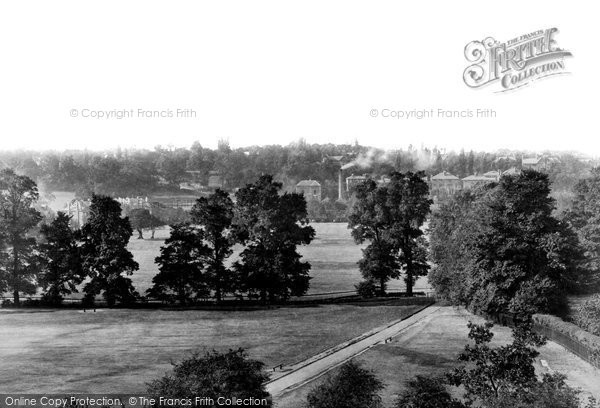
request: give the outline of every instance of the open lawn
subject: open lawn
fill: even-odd
[[[316,237],[310,245],[301,247],[299,251],[303,256],[303,260],[310,262],[312,267],[310,274],[312,278],[308,294],[312,294],[355,290],[354,285],[361,281],[361,275],[356,262],[362,257],[361,246],[355,244],[345,223],[312,223],[316,231]],[[131,277],[136,288],[140,293],[144,293],[152,284],[152,277],[158,272],[158,268],[154,261],[157,256],[164,241],[169,235],[169,230],[167,228],[156,231],[155,240],[149,240],[150,234],[146,231],[144,236],[149,239],[138,240],[134,234],[130,241],[129,248],[140,265],[140,270],[134,273]],[[405,287],[403,280],[391,280],[387,288],[391,291],[403,291]],[[425,277],[416,282],[415,290],[421,290],[430,288]],[[230,263],[235,261],[241,247],[240,246],[230,259]]]
[[[196,350],[246,347],[250,356],[265,362],[268,368],[280,364],[291,364],[375,328],[413,313],[420,307],[327,305],[319,307],[287,308],[239,312],[100,309],[95,313],[71,310],[25,311],[0,311],[0,382],[3,392],[19,393],[48,392],[91,392],[144,392],[146,382],[161,375],[170,368],[170,362],[180,360]]]

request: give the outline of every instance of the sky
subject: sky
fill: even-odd
[[[176,1],[24,1],[0,2],[0,149],[102,149],[163,146],[188,147],[196,140],[206,147],[215,147],[219,139],[227,139],[233,147],[269,144],[286,144],[302,138],[311,143],[353,143],[393,149],[424,145],[450,149],[572,150],[596,156],[600,154],[597,120],[600,83],[596,3],[543,0],[488,2],[439,0],[418,2],[380,1]],[[555,38],[559,46],[574,55],[564,61],[569,74],[553,76],[511,92],[495,93],[491,86],[473,90],[463,82],[463,72],[469,64],[464,55],[465,44],[491,36],[501,42],[551,26],[560,29]],[[472,111],[492,109],[496,117],[437,117],[439,111]],[[436,117],[419,119],[391,117],[393,112],[433,110]]]

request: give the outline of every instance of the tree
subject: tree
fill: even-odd
[[[38,190],[35,182],[28,177],[17,175],[12,169],[5,169],[0,172],[0,229],[2,249],[0,256],[0,291],[12,290],[15,305],[20,306],[20,291],[32,295],[37,289],[35,279],[39,258],[35,239],[27,234],[42,220],[41,214],[33,207],[39,196]]]
[[[597,292],[600,288],[600,166],[591,170],[590,176],[577,182],[573,190],[574,196],[572,204],[572,208],[565,213],[564,218],[573,228],[577,233],[584,252],[584,257],[582,261],[582,274],[576,282],[576,286],[579,291],[586,292]]]
[[[185,305],[191,300],[207,297],[210,293],[209,286],[209,280],[205,271],[205,260],[210,256],[210,249],[204,242],[204,232],[197,227],[186,224],[172,225],[170,237],[165,241],[165,245],[160,250],[160,256],[155,259],[160,271],[152,280],[154,286],[146,291],[150,296],[169,301],[177,300],[180,304]]]
[[[228,194],[222,190],[218,189],[207,198],[198,198],[191,211],[192,223],[199,225],[204,230],[204,238],[208,245],[206,247],[208,251],[207,257],[207,273],[210,286],[215,292],[216,300],[220,301],[224,292],[230,292],[232,288],[232,279],[230,270],[224,266],[224,262],[232,253],[232,247],[235,243],[235,238],[231,230],[231,226],[234,215],[234,205]]]
[[[574,286],[579,274],[578,267],[582,254],[577,237],[567,223],[553,217],[554,201],[550,196],[550,187],[547,175],[531,170],[526,170],[518,175],[504,175],[498,183],[491,183],[474,192],[460,196],[434,215],[431,225],[432,260],[435,264],[435,272],[431,275],[434,287],[446,296],[469,307],[476,312],[489,314],[514,313],[525,316],[535,313],[563,313],[565,308],[567,291]]]
[[[272,403],[269,394],[265,389],[265,382],[270,378],[263,370],[264,364],[260,361],[249,359],[243,349],[237,349],[222,353],[215,351],[207,352],[203,355],[195,354],[175,365],[172,371],[161,378],[148,383],[147,393],[156,399],[161,398],[191,399],[192,404],[198,396],[216,401],[220,398],[237,399],[242,402],[252,399],[259,400],[259,404],[251,404],[271,407]]]
[[[113,306],[118,301],[125,303],[134,301],[137,296],[130,279],[123,275],[130,275],[140,267],[134,259],[132,253],[128,251],[127,246],[133,230],[127,217],[121,217],[121,207],[117,201],[107,196],[93,195],[89,209],[89,217],[87,222],[81,229],[81,251],[83,262],[83,269],[90,280],[84,287],[87,302],[93,302],[96,295],[102,293],[109,306]]]
[[[363,257],[359,263],[360,270],[366,280],[372,279],[380,282],[380,293],[385,293],[386,282],[391,279],[400,277],[402,269],[404,271],[407,295],[412,296],[414,282],[417,277],[426,275],[428,269],[422,226],[429,211],[431,201],[428,197],[428,186],[423,179],[424,173],[404,173],[393,172],[387,185],[380,186],[373,180],[368,180],[357,186],[355,195],[356,199],[349,216],[349,228],[355,241],[359,244],[369,240],[369,245],[363,251]]]
[[[256,182],[238,190],[236,194],[237,205],[234,226],[238,241],[246,245],[240,256],[241,262],[236,262],[234,266],[237,276],[239,289],[246,291],[259,293],[263,301],[302,295],[308,290],[310,264],[302,261],[296,249],[298,245],[308,245],[312,240],[315,233],[313,228],[308,225],[306,202],[302,195],[294,193],[278,194],[283,184],[273,181],[272,175],[263,175]]]
[[[311,390],[307,397],[307,408],[378,408],[382,406],[379,393],[383,388],[383,384],[375,376],[372,372],[362,367],[357,363],[353,361],[349,361],[340,367],[339,371],[336,375],[328,377],[326,381],[321,385]]]
[[[154,238],[155,229],[160,226],[164,225],[164,222],[157,217],[152,214],[148,209],[139,208],[135,208],[130,211],[128,216],[132,227],[134,229],[138,232],[138,239],[143,239],[143,229],[151,229],[152,233],[151,239],[155,239]]]
[[[401,393],[398,398],[395,405],[396,408],[465,408],[465,405],[452,397],[446,388],[444,381],[440,378],[433,378],[422,376],[416,376],[415,378],[407,382],[407,389]]]
[[[408,296],[412,296],[413,288],[416,279],[420,276],[426,276],[429,269],[427,262],[426,242],[424,236],[423,225],[429,212],[432,202],[429,198],[429,189],[422,172],[413,173],[409,172],[404,174],[396,172],[391,174],[391,178],[388,188],[389,194],[388,201],[391,217],[391,237],[394,244],[399,250],[399,262],[405,273],[406,292]]]
[[[534,362],[539,354],[535,348],[545,343],[544,338],[532,332],[531,321],[520,321],[513,330],[513,343],[491,348],[490,343],[493,336],[491,322],[480,325],[469,322],[469,338],[475,341],[473,345],[466,345],[464,352],[460,354],[459,360],[465,362],[464,366],[455,369],[447,375],[450,384],[463,387],[467,406],[480,406],[486,408],[539,408],[543,407],[556,408],[576,408],[580,406],[578,392],[565,384],[566,376],[560,373],[544,374],[540,382],[536,376]],[[591,408],[595,406],[595,402],[591,401],[588,406]]]
[[[70,228],[70,217],[62,212],[58,212],[56,218],[49,224],[42,225],[41,231],[44,241],[40,246],[43,260],[42,265],[42,271],[39,277],[39,282],[45,291],[44,296],[44,301],[49,304],[58,305],[62,304],[63,296],[77,291],[76,286],[82,283],[85,278],[82,267],[82,263],[77,238],[77,233]]]

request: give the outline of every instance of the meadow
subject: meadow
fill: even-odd
[[[365,246],[355,244],[345,223],[313,223],[312,225],[316,232],[315,238],[310,245],[298,247],[303,259],[311,263],[309,295],[334,292],[353,291],[356,285],[362,278],[356,262],[362,257],[361,249]],[[145,232],[143,240],[136,239],[136,235],[132,236],[129,247],[140,267],[131,277],[134,285],[140,293],[144,293],[152,284],[152,277],[158,273],[158,267],[153,261],[159,254],[160,248],[169,234],[168,227],[156,231],[154,240],[149,239],[150,234]],[[388,287],[390,291],[405,291],[405,285],[402,279],[397,279],[389,282]],[[415,290],[431,290],[425,278],[421,278],[416,284]],[[233,263],[242,247],[237,246],[234,253],[227,263]]]
[[[264,362],[267,369],[280,364],[293,364],[372,329],[414,313],[420,306],[372,306],[328,305],[317,307],[289,307],[251,311],[152,310],[136,309],[100,309],[96,312],[70,309],[54,310],[38,310],[30,309],[14,310],[0,309],[0,381],[2,392],[21,393],[137,393],[145,391],[147,382],[162,375],[171,368],[171,362],[179,361],[194,352],[213,349],[224,351],[241,347],[246,349],[250,357]]]

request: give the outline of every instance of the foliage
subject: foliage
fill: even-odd
[[[232,247],[236,241],[231,229],[234,213],[234,205],[228,194],[222,190],[218,189],[207,198],[202,197],[197,200],[191,211],[192,222],[198,225],[203,229],[207,252],[206,259],[207,268],[206,273],[210,286],[215,292],[216,300],[220,301],[224,293],[233,291],[233,278],[230,271],[224,264],[225,260],[232,254]]]
[[[39,261],[39,255],[35,238],[29,235],[30,231],[41,221],[42,215],[34,207],[39,195],[35,182],[27,176],[17,175],[12,169],[3,169],[0,173],[0,293],[8,289],[13,292],[15,306],[20,306],[20,293],[34,294],[36,290],[36,277]]]
[[[154,232],[156,228],[160,227],[165,225],[165,222],[160,219],[152,214],[148,209],[140,208],[136,208],[129,211],[128,215],[132,228],[138,232],[138,239],[143,239],[143,229],[152,229],[152,240],[154,237]]]
[[[204,298],[210,294],[209,279],[205,270],[205,261],[210,252],[210,248],[204,243],[204,231],[197,227],[186,224],[172,225],[170,236],[160,250],[160,255],[155,261],[159,266],[159,273],[152,278],[153,286],[147,292],[150,296],[171,302],[175,300],[184,305],[193,300]]]
[[[376,296],[377,292],[377,287],[375,283],[371,280],[364,280],[355,285],[355,287],[358,295],[364,298],[372,298]]]
[[[584,251],[585,257],[582,263],[583,271],[586,273],[581,275],[576,283],[578,284],[578,289],[583,292],[595,292],[600,290],[600,167],[592,169],[589,177],[578,181],[574,188],[574,196],[571,210],[567,211],[564,215],[565,220],[569,222],[576,231]]]
[[[77,233],[70,228],[70,217],[62,212],[58,212],[56,219],[49,224],[42,225],[41,232],[44,240],[40,245],[43,260],[42,265],[42,270],[39,277],[39,283],[45,291],[43,298],[44,303],[58,305],[62,303],[63,295],[67,295],[77,291],[76,286],[82,283],[85,277],[83,271],[81,258],[77,238]]]
[[[445,297],[467,305],[477,312],[493,314],[507,312],[525,315],[541,312],[563,313],[566,307],[565,291],[571,288],[578,275],[578,263],[582,255],[576,235],[569,226],[552,215],[554,201],[551,197],[548,176],[532,170],[525,170],[519,175],[503,176],[497,184],[490,184],[471,195],[459,195],[438,213],[434,214],[432,222],[432,260],[435,264],[431,282]],[[451,214],[454,208],[459,208],[458,214]],[[465,284],[460,288],[461,280]]]
[[[395,408],[463,408],[466,406],[461,402],[453,398],[447,390],[443,379],[437,378],[433,378],[422,376],[418,376],[407,382],[407,388],[399,396],[395,404]]]
[[[91,280],[83,286],[87,302],[92,302],[96,295],[102,293],[109,306],[113,306],[117,300],[125,304],[134,301],[137,296],[130,279],[121,274],[130,275],[140,267],[126,247],[133,232],[128,218],[121,217],[121,208],[118,202],[107,196],[93,195],[89,209],[90,215],[87,222],[81,229],[81,251],[84,271]]]
[[[385,294],[385,286],[388,279],[399,278],[402,269],[405,274],[405,279],[408,296],[412,295],[412,288],[417,277],[426,275],[428,268],[426,260],[425,242],[421,228],[429,211],[431,201],[428,197],[428,186],[423,179],[424,173],[404,173],[393,172],[387,185],[379,186],[375,181],[370,179],[357,186],[354,203],[349,218],[349,227],[356,242],[361,243],[369,240],[369,244],[363,251],[363,257],[359,263],[360,270],[366,280],[375,280],[379,282],[381,292]]]
[[[257,291],[263,300],[287,299],[291,296],[303,295],[308,289],[310,264],[302,261],[296,249],[298,245],[308,245],[312,240],[315,233],[313,228],[308,225],[306,203],[302,195],[294,193],[279,194],[282,184],[274,181],[271,175],[263,175],[255,182],[239,190],[236,194],[236,213],[233,227],[239,241],[246,246],[240,255],[240,259],[234,265],[240,290],[252,293]]]
[[[328,377],[326,381],[321,385],[311,390],[307,397],[307,408],[354,408],[358,407],[365,408],[376,408],[381,407],[381,400],[379,393],[383,388],[383,384],[375,376],[372,372],[362,367],[357,363],[353,361],[349,361],[340,367],[339,371],[336,375]]]
[[[597,336],[600,336],[600,294],[597,294],[592,297],[581,304],[576,310],[574,318],[574,322],[579,326],[589,332]]]
[[[505,395],[518,397],[526,394],[537,381],[534,365],[535,358],[540,354],[534,348],[542,345],[546,340],[531,331],[531,322],[523,322],[513,329],[513,343],[491,348],[490,343],[493,336],[491,329],[494,324],[488,323],[480,325],[469,322],[469,338],[474,341],[473,345],[467,344],[458,359],[468,364],[453,370],[448,376],[448,380],[452,385],[464,387],[465,393],[464,397],[469,405],[475,403],[496,400]]]
[[[192,355],[191,357],[174,365],[172,372],[149,383],[147,389],[148,394],[157,399],[161,397],[166,398],[178,398],[183,399],[190,398],[193,402],[198,395],[204,398],[213,398],[216,402],[219,397],[246,399],[247,398],[268,399],[268,407],[272,406],[264,384],[269,378],[263,371],[263,363],[255,360],[249,359],[243,349],[239,349],[221,353],[215,351]]]

